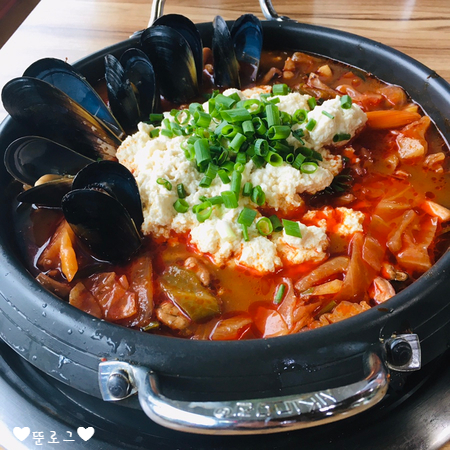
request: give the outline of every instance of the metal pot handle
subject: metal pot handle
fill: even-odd
[[[348,417],[359,413],[378,403],[384,396],[388,388],[388,371],[382,359],[376,353],[367,353],[364,361],[369,373],[365,379],[348,385],[326,390],[288,396],[236,401],[218,401],[196,402],[172,400],[161,394],[158,385],[158,376],[151,370],[117,361],[100,362],[100,386],[104,400],[112,401],[121,399],[138,392],[139,402],[145,413],[156,423],[174,429],[193,433],[210,434],[241,434],[268,433],[292,430],[324,424]]]
[[[291,20],[288,16],[279,16],[273,7],[271,0],[259,0],[261,10],[266,19],[270,21],[282,21]],[[151,15],[148,26],[149,28],[153,23],[153,22],[163,15],[165,0],[153,0],[151,10]]]

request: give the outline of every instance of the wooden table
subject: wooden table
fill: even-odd
[[[11,78],[21,75],[29,64],[42,57],[56,57],[72,63],[97,50],[127,38],[135,31],[146,27],[150,17],[151,5],[149,0],[41,0],[35,9],[0,51],[0,88]],[[348,31],[376,40],[403,52],[425,64],[450,82],[450,2],[446,0],[317,0],[301,1],[277,0],[274,5],[278,13],[302,22]],[[165,8],[166,13],[182,13],[195,22],[211,21],[215,15],[220,14],[226,19],[233,20],[243,13],[242,0],[224,0],[215,2],[210,0],[169,0]],[[263,19],[257,0],[245,7],[245,12],[251,12]],[[0,121],[7,115],[0,106]]]

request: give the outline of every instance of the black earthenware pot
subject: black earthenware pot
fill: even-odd
[[[114,401],[138,390],[140,395],[132,395],[121,401],[126,407],[138,407],[137,396],[145,411],[157,422],[180,429],[208,433],[268,432],[319,424],[363,410],[382,399],[389,383],[421,365],[427,364],[450,346],[450,256],[448,252],[419,280],[384,304],[347,320],[305,333],[269,339],[229,342],[211,342],[184,340],[138,332],[96,319],[65,303],[43,289],[25,269],[12,221],[14,185],[2,164],[0,171],[0,337],[29,362],[53,377],[83,392]],[[290,22],[264,22],[264,48],[296,50],[317,53],[363,69],[390,83],[401,85],[415,101],[419,102],[449,142],[450,85],[434,72],[401,53],[373,41],[335,30]],[[119,56],[126,49],[138,43],[136,36],[88,57],[74,65],[93,83],[103,77],[103,57],[107,52]],[[0,149],[1,155],[13,139],[29,133],[9,117],[0,127]],[[198,25],[205,44],[210,45],[212,26],[208,23]],[[124,362],[119,367],[101,362]],[[160,396],[156,381],[165,397]],[[399,341],[393,338],[405,334]]]

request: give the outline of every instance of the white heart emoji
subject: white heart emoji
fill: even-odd
[[[22,441],[26,439],[29,436],[30,432],[30,428],[28,427],[21,428],[17,427],[16,426],[13,430],[13,433],[18,440]]]
[[[87,441],[94,435],[95,431],[96,430],[92,427],[85,428],[83,427],[79,427],[77,430],[79,437],[85,441]]]

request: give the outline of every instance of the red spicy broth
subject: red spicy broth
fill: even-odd
[[[330,241],[325,259],[319,262],[307,262],[297,265],[284,261],[284,267],[274,273],[262,275],[233,262],[222,267],[214,266],[210,255],[201,255],[186,236],[173,235],[166,241],[155,241],[147,237],[137,257],[126,266],[114,266],[96,261],[80,246],[60,214],[46,210],[32,210],[27,259],[31,270],[45,286],[73,305],[99,318],[149,332],[195,339],[223,340],[279,336],[320,327],[349,317],[381,304],[413,282],[441,256],[447,247],[447,225],[450,219],[448,147],[436,128],[400,87],[388,85],[357,69],[323,58],[301,53],[263,52],[257,85],[286,83],[291,89],[317,98],[319,103],[339,95],[347,95],[369,115],[369,121],[361,133],[343,147],[330,150],[343,156],[345,166],[330,188],[313,195],[302,194],[304,205],[285,214],[262,207],[257,208],[265,217],[275,213],[281,218],[300,221],[308,226],[326,224]],[[364,213],[363,231],[344,235],[334,232],[344,221],[340,207]],[[61,248],[71,242],[80,268],[69,282],[62,268]],[[173,273],[180,278],[182,286],[174,286]],[[204,298],[203,305],[192,305],[196,298]],[[72,294],[77,285],[78,295]]]

